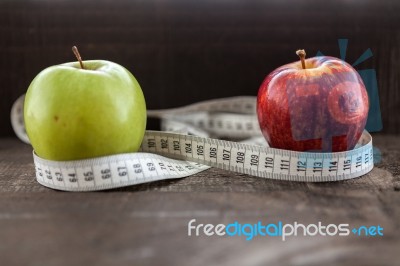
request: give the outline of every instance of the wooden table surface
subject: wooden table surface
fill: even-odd
[[[374,136],[374,143],[382,152],[382,162],[376,165],[372,172],[360,178],[343,182],[323,183],[299,183],[268,180],[214,169],[183,179],[157,182],[101,192],[79,193],[60,192],[45,188],[35,181],[31,147],[13,138],[0,139],[0,265],[7,265],[233,265],[400,265],[400,136],[381,136]],[[194,217],[198,223],[228,223],[236,221],[243,223],[271,222],[302,223],[347,223],[351,226],[379,225],[384,228],[384,236],[370,237],[352,235],[343,237],[304,236],[292,237],[284,242],[278,237],[257,237],[248,242],[242,237],[188,237],[187,224]]]

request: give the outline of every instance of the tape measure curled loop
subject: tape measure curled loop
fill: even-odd
[[[299,152],[269,148],[257,128],[255,113],[255,97],[236,97],[199,103],[191,106],[169,110],[148,111],[148,115],[161,118],[166,129],[180,132],[146,131],[140,151],[136,153],[121,154],[82,160],[61,162],[42,159],[33,153],[37,181],[44,186],[59,190],[72,191],[92,191],[115,188],[160,180],[186,177],[214,167],[257,177],[291,181],[320,182],[345,180],[361,176],[372,170],[373,166],[373,155],[372,138],[368,132],[364,131],[355,149],[346,152],[324,153],[317,153]],[[23,119],[23,97],[20,97],[13,106],[11,114],[12,125],[18,137],[25,142],[29,142],[24,130]],[[230,134],[237,138],[250,138],[241,142],[228,141],[209,137]],[[246,115],[251,119],[242,119]],[[229,123],[232,128],[227,129]]]

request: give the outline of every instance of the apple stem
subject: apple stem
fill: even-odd
[[[85,69],[83,64],[82,59],[79,52],[77,47],[75,45],[74,47],[73,45],[72,50],[80,64],[81,68],[81,69]]]
[[[304,69],[306,69],[305,61],[306,53],[304,49],[300,49],[302,50],[297,50],[296,53],[300,58],[303,70]]]

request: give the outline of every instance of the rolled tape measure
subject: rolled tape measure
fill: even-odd
[[[270,148],[261,134],[255,112],[256,104],[256,97],[233,97],[202,102],[180,108],[164,110],[148,110],[148,117],[160,118],[162,123],[162,131],[146,131],[140,150],[138,153],[121,154],[89,159],[72,161],[56,161],[46,160],[33,153],[37,181],[44,186],[64,191],[93,191],[121,187],[160,180],[186,177],[214,167],[257,177],[293,181],[319,182],[345,180],[361,176],[373,169],[373,158],[372,139],[368,132],[364,131],[356,147],[352,151],[329,153],[299,152]],[[15,133],[22,141],[29,143],[23,124],[23,95],[14,103],[11,113],[11,120]],[[220,140],[220,136],[245,140],[238,142]]]

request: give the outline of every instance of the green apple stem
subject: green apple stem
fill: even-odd
[[[297,50],[296,53],[300,58],[303,70],[304,69],[306,69],[305,61],[306,53],[304,49],[300,49],[302,50]]]
[[[82,59],[79,52],[77,47],[75,45],[74,47],[73,45],[72,50],[80,64],[81,68],[81,69],[85,69],[83,64]]]

